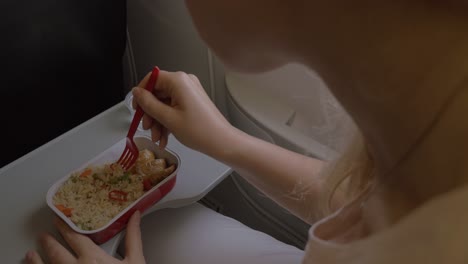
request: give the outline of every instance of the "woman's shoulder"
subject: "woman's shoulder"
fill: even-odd
[[[314,230],[327,223],[328,219],[323,220],[312,227],[309,241],[306,251],[305,263],[338,264],[352,264],[356,263],[363,264],[377,263],[384,264],[397,263],[406,264],[423,263],[427,264],[444,263],[458,264],[465,263],[468,258],[468,252],[465,247],[468,243],[468,212],[467,208],[468,194],[468,187],[464,187],[434,198],[420,207],[391,227],[376,234],[350,243],[340,244],[322,240],[315,235]],[[333,221],[333,215],[329,218]]]

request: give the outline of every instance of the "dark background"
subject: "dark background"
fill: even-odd
[[[1,32],[0,57],[0,113],[1,135],[0,168],[5,165],[85,121],[124,99],[122,62],[126,41],[126,2],[121,0],[4,0],[0,4],[0,28]]]

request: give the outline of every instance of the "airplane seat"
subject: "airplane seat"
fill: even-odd
[[[346,145],[347,135],[353,126],[351,121],[344,111],[327,89],[325,84],[317,74],[301,65],[291,64],[263,74],[242,74],[226,71],[225,79],[228,101],[227,106],[229,119],[233,125],[251,135],[293,151],[322,160],[333,160]],[[259,220],[253,225],[261,227],[268,226],[269,233],[299,247],[303,247],[307,240],[307,232],[309,225],[279,206],[236,173],[234,173],[232,179],[233,184],[238,190],[247,206],[252,210]]]

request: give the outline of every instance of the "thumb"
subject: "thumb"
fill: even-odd
[[[129,263],[143,263],[145,262],[143,253],[143,249],[141,236],[140,223],[141,215],[139,211],[136,211],[131,217],[127,226],[127,230],[126,234],[125,245],[126,259],[128,259]]]
[[[163,125],[167,127],[168,122],[171,118],[173,114],[173,109],[169,106],[161,101],[157,98],[150,92],[140,87],[135,87],[132,91],[135,100],[137,104],[141,107],[144,112],[150,116],[155,119]]]

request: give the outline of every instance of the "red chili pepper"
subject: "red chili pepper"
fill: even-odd
[[[114,190],[110,192],[109,193],[108,195],[109,199],[121,202],[123,202],[127,201],[127,197],[128,193],[123,191],[118,190]]]

